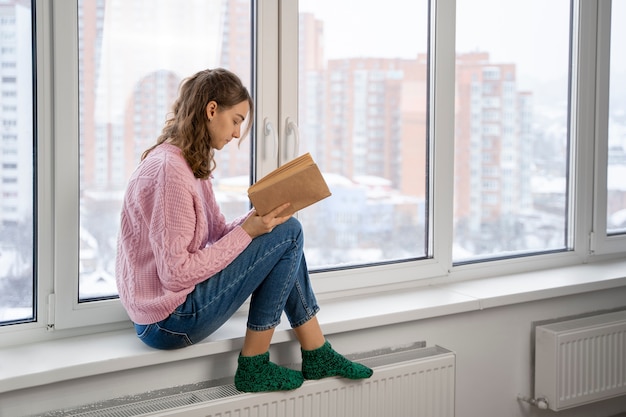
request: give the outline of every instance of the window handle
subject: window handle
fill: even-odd
[[[278,145],[277,141],[276,132],[272,124],[267,117],[264,120],[264,137],[263,152],[263,156],[262,154],[263,159],[267,159],[267,148],[269,143],[272,143],[273,146],[272,151],[272,159],[276,160],[278,153]]]
[[[299,129],[297,124],[290,116],[286,120],[286,124],[285,133],[288,140],[290,136],[293,136],[294,148],[292,156],[292,159],[298,156],[300,140],[299,133]],[[286,145],[290,142],[286,141]]]

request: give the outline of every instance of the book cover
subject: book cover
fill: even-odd
[[[249,198],[259,215],[263,216],[284,203],[292,203],[289,207],[279,214],[279,216],[290,215],[331,195],[330,191],[318,167],[313,160],[310,154],[306,153],[276,169],[249,187],[248,192]]]

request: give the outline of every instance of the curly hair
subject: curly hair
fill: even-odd
[[[156,144],[145,151],[142,156],[142,160],[157,146],[166,141],[178,146],[197,179],[207,179],[215,168],[214,151],[211,145],[211,139],[208,129],[206,107],[210,101],[215,101],[218,105],[218,111],[228,109],[246,100],[249,105],[249,120],[246,130],[239,140],[241,142],[250,130],[253,118],[253,102],[251,96],[237,75],[223,68],[215,68],[201,71],[182,81],[180,85],[178,98],[174,102],[171,110]]]

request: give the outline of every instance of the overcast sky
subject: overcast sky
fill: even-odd
[[[324,31],[326,40],[325,51],[327,59],[355,57],[415,58],[418,52],[422,53],[426,52],[427,20],[426,0],[419,0],[299,0],[300,12],[310,12],[324,22]]]
[[[457,0],[457,52],[484,51],[489,52],[493,63],[516,63],[521,74],[531,74],[535,77],[549,80],[560,75],[567,70],[569,25],[569,0],[528,0],[524,1],[492,0]],[[427,0],[300,0],[300,10],[314,13],[324,24],[326,39],[326,58],[368,56],[413,58],[417,53],[426,51],[427,21]]]

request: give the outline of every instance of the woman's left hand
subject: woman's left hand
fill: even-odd
[[[254,238],[263,234],[271,232],[276,226],[281,224],[288,220],[292,215],[278,217],[278,215],[290,205],[290,203],[285,203],[264,216],[260,216],[257,212],[253,210],[252,214],[245,220],[241,226],[252,238]]]

